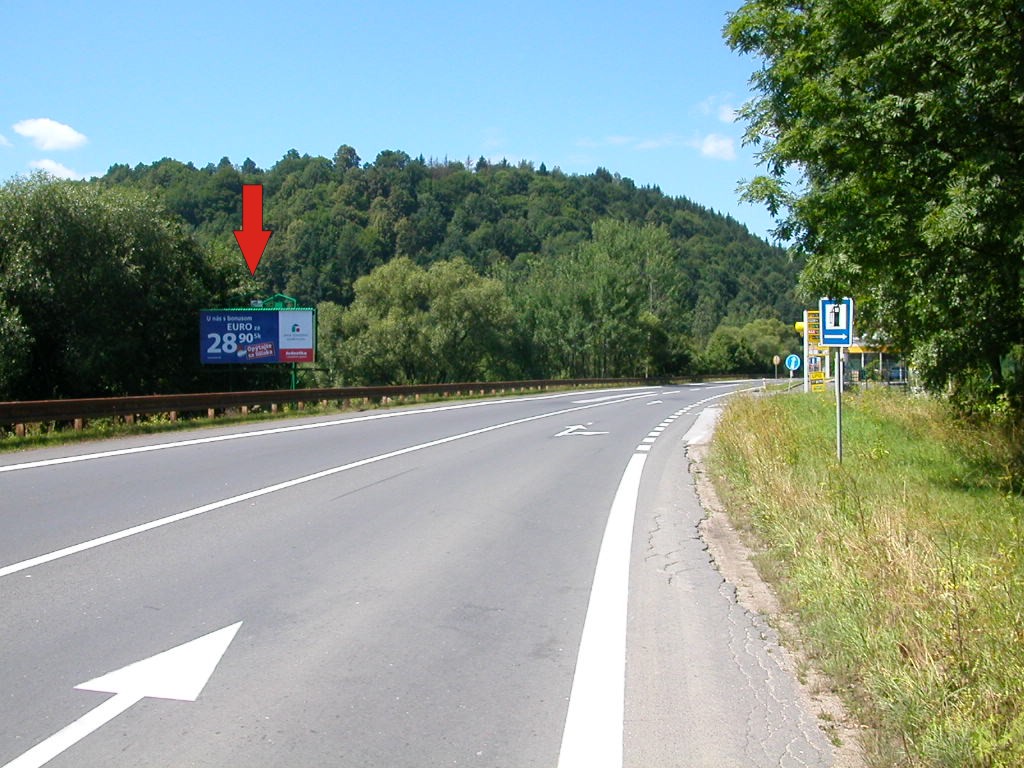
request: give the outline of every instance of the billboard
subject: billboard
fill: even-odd
[[[273,309],[239,308],[207,310],[200,311],[200,359],[202,364],[243,364],[311,362],[315,361],[316,327],[315,309],[309,308]]]

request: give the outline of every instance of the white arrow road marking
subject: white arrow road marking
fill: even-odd
[[[555,435],[555,437],[559,437],[575,435],[587,436],[610,434],[605,431],[589,431],[585,428],[593,424],[590,422],[585,425],[578,424],[566,427],[565,429]]]
[[[39,768],[146,697],[190,701],[197,699],[242,623],[242,621],[76,686],[76,689],[111,693],[115,695],[64,728],[7,764],[2,768]]]

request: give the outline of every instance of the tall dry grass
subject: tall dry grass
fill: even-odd
[[[737,399],[730,404],[717,430],[711,457],[713,472],[722,478],[720,492],[733,513],[761,543],[761,570],[776,584],[786,605],[794,611],[823,669],[835,678],[875,736],[867,746],[875,765],[1024,767],[1024,507],[1018,474],[1020,447],[1011,431],[999,426],[962,423],[937,401],[877,391],[844,398],[844,464],[836,464],[834,400],[826,396],[800,395]]]

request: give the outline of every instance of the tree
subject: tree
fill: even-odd
[[[337,330],[323,341],[330,348],[325,354],[335,368],[340,368],[345,381],[365,384],[435,382],[500,378],[507,368],[506,346],[508,331],[512,325],[511,310],[503,284],[494,279],[482,277],[463,259],[437,262],[426,270],[405,257],[398,257],[355,281],[355,300],[340,318],[340,339]]]
[[[1024,340],[1024,290],[1024,71],[1021,67],[1020,42],[1024,37],[1024,14],[1017,0],[989,0],[968,4],[936,0],[815,0],[803,3],[749,0],[731,17],[724,33],[732,48],[761,57],[765,63],[752,79],[759,94],[740,112],[747,123],[747,140],[759,146],[766,173],[746,184],[746,197],[764,202],[779,221],[777,233],[808,259],[800,281],[806,297],[855,295],[861,320],[910,352],[928,384],[935,387],[987,370],[996,392],[1003,386],[1001,359]]]
[[[515,303],[534,354],[529,367],[561,376],[580,377],[630,376],[661,373],[671,366],[671,336],[679,331],[677,298],[685,278],[676,270],[672,243],[665,229],[648,225],[640,226],[610,219],[594,222],[592,237],[566,256],[530,259],[514,287]]]
[[[276,232],[253,280],[246,270],[226,288],[244,304],[252,297],[281,291],[307,302],[331,301],[346,307],[354,301],[354,281],[396,257],[406,256],[421,267],[462,258],[481,275],[505,275],[508,292],[517,296],[517,312],[533,306],[508,334],[515,346],[505,370],[519,370],[541,378],[558,371],[624,371],[633,374],[675,372],[701,347],[726,314],[744,321],[769,314],[795,320],[799,311],[793,297],[798,269],[782,251],[749,234],[742,226],[683,198],[671,198],[604,169],[586,177],[534,170],[529,163],[484,163],[478,173],[459,162],[429,161],[389,149],[364,165],[353,148],[342,144],[331,159],[303,155],[292,149],[266,172],[246,163],[239,174],[227,158],[200,169],[168,159],[149,166],[114,166],[102,184],[138,188],[157,195],[186,220],[209,261],[241,265],[232,233],[241,219],[240,183],[264,183],[265,226]],[[585,304],[572,305],[571,319],[556,317],[552,307],[574,295]],[[550,274],[563,289],[547,291],[539,285],[542,274]],[[550,295],[552,301],[518,301],[529,293]],[[583,294],[603,297],[597,304]]]
[[[790,326],[775,318],[760,318],[741,325],[727,319],[720,324],[712,334],[705,348],[702,362],[705,370],[714,373],[739,373],[761,375],[773,372],[774,368],[772,361],[775,355],[783,357],[791,353],[800,353],[800,342]]]
[[[102,185],[60,181],[39,173],[27,179],[16,179],[0,189],[0,352],[0,396],[30,398],[123,394],[178,390],[188,387],[199,371],[195,332],[197,312],[223,283],[181,224],[147,194],[127,189],[111,189]]]

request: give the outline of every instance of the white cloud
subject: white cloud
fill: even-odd
[[[709,117],[714,116],[719,122],[730,124],[734,123],[737,117],[737,110],[733,103],[733,94],[729,93],[723,93],[710,96],[696,106],[696,112],[701,115]]]
[[[690,143],[692,147],[697,148],[703,156],[714,159],[725,160],[734,160],[736,155],[734,142],[732,138],[718,134],[712,133]]]
[[[58,162],[48,159],[43,159],[29,162],[29,166],[36,169],[42,170],[56,177],[65,179],[80,180],[86,177],[83,175]]]
[[[14,131],[23,136],[30,139],[37,148],[44,150],[62,150],[73,149],[84,145],[87,141],[87,137],[66,124],[60,123],[49,118],[35,118],[21,121],[13,125]]]
[[[13,146],[9,140],[4,136],[0,133],[0,147],[9,147]]]

